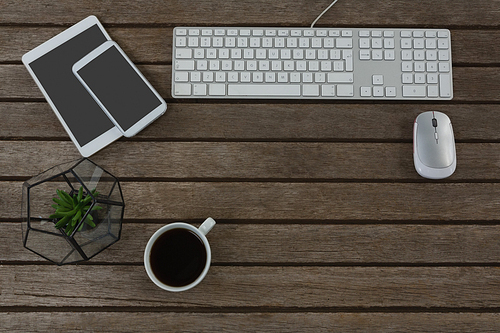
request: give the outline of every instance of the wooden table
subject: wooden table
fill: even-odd
[[[449,28],[452,32],[454,99],[450,102],[281,101],[250,100],[184,101],[170,98],[172,29],[178,25],[275,26],[308,26],[330,1],[227,1],[100,1],[0,0],[0,332],[94,331],[287,332],[422,332],[500,332],[500,225],[497,220],[500,213],[500,93],[500,0],[395,1],[341,0],[318,22],[318,27],[424,27]],[[76,159],[80,156],[21,62],[21,55],[88,15],[94,14],[168,102],[167,113],[135,137],[117,141],[91,158],[121,179],[126,206],[122,240],[87,263],[60,267],[52,265],[22,247],[20,220],[21,188],[23,181],[60,162]],[[210,215],[219,222],[208,236],[213,251],[212,266],[205,280],[198,287],[183,293],[164,292],[150,282],[143,267],[142,252],[150,236],[161,226],[179,219],[197,225]],[[458,166],[454,176],[442,181],[423,180],[414,170],[412,156],[412,127],[415,116],[428,109],[446,112],[453,122],[457,144]]]

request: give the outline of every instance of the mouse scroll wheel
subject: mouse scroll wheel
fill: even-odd
[[[433,127],[437,127],[438,123],[437,125],[437,120],[438,119],[434,118],[432,120],[432,125]]]

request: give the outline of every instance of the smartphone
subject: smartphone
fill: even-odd
[[[115,125],[127,137],[132,137],[164,113],[167,107],[166,103],[163,99],[114,41],[107,41],[75,63],[72,68],[73,73],[101,107]]]

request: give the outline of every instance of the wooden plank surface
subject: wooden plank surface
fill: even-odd
[[[412,142],[412,129],[414,120],[419,113],[430,110],[440,111],[448,114],[453,124],[455,138],[459,142],[500,142],[500,132],[497,125],[500,121],[500,104],[402,104],[398,103],[386,104],[343,104],[337,103],[301,104],[272,104],[261,101],[257,104],[252,102],[233,104],[222,103],[208,104],[188,103],[169,103],[167,112],[152,124],[132,138],[126,139],[122,138],[119,142],[140,140],[155,141],[307,141],[330,141],[353,142],[362,141],[391,142]],[[11,140],[57,140],[69,141],[69,138],[50,107],[46,102],[35,103],[23,102],[0,102],[0,111],[4,125],[0,127],[0,138]],[[110,147],[104,149],[103,153],[107,152]],[[21,122],[26,126],[17,126]],[[76,155],[69,155],[69,159]]]
[[[121,179],[135,178],[153,180],[257,180],[282,181],[286,179],[290,181],[345,181],[402,180],[423,181],[413,167],[412,143],[342,143],[276,142],[130,142],[122,141],[114,144],[94,156],[92,160],[107,169],[112,170],[113,175]],[[6,158],[0,161],[0,178],[21,177],[28,179],[52,166],[63,162],[79,159],[79,155],[71,142],[7,141],[0,141],[0,148]],[[458,143],[456,147],[458,164],[456,172],[446,181],[498,180],[500,176],[496,161],[500,160],[500,143]],[[478,164],[477,157],[478,150],[483,156],[484,162]],[[124,163],[114,164],[120,158]],[[30,161],[44,161],[40,163],[30,163]],[[66,158],[61,160],[60,155]]]
[[[211,216],[217,219],[230,220],[234,219],[249,220],[259,219],[266,220],[327,220],[344,221],[382,220],[461,221],[471,219],[479,221],[498,221],[496,214],[500,203],[497,199],[500,194],[500,183],[369,183],[347,182],[343,183],[263,182],[206,182],[120,182],[127,206],[125,212],[126,219],[155,220],[201,219]],[[17,218],[17,210],[13,213],[11,207],[16,207],[20,204],[22,182],[1,181],[0,192],[4,194],[0,206],[0,218],[8,219]],[[47,207],[47,213],[51,213],[51,207]]]
[[[208,236],[212,250],[213,264],[218,265],[240,264],[275,265],[283,264],[308,265],[437,265],[497,265],[500,257],[500,244],[496,241],[500,235],[500,225],[448,224],[440,224],[436,222],[424,225],[418,224],[340,224],[327,222],[294,224],[284,222],[271,224],[265,223],[251,224],[234,221],[220,221]],[[162,223],[124,223],[121,240],[94,258],[90,263],[123,264],[141,265],[143,261],[143,252],[149,239],[157,229],[168,222]],[[44,259],[26,250],[20,241],[21,224],[4,222],[0,224],[0,263],[20,264],[24,262],[32,262],[45,263]]]
[[[199,332],[202,326],[204,332],[219,332],[223,331],[240,332],[330,332],[334,331],[363,332],[404,332],[413,333],[435,331],[446,333],[476,332],[495,333],[500,329],[500,319],[498,314],[494,313],[419,313],[274,313],[188,313],[156,312],[149,313],[91,312],[51,312],[17,313],[0,313],[0,319],[4,324],[5,331],[14,332],[48,332],[64,330],[66,332],[80,332],[81,330],[115,332],[130,331],[165,332],[165,327],[172,331],[193,332]],[[60,318],[65,318],[63,323]]]
[[[57,307],[75,306],[86,307],[177,307],[181,309],[233,307],[265,308],[308,309],[344,307],[348,308],[393,307],[433,308],[498,309],[500,305],[500,269],[493,267],[380,267],[252,266],[213,266],[200,285],[186,292],[178,293],[158,292],[158,287],[150,281],[142,265],[109,266],[105,265],[91,266],[87,265],[55,267],[51,265],[0,265],[0,278],[3,282],[0,306]],[[75,288],[61,288],[61,286],[75,286]],[[58,281],[53,283],[44,281]]]
[[[77,0],[54,3],[49,0],[29,0],[20,5],[15,1],[1,0],[0,6],[3,10],[0,15],[0,21],[6,24],[41,24],[68,25],[89,15],[95,15],[108,24],[160,24],[174,26],[184,24],[216,24],[244,26],[249,25],[280,26],[284,25],[307,26],[326,8],[329,2],[308,2],[288,0],[277,2],[246,0],[233,2],[206,0],[198,1],[166,2],[157,0],[140,3],[130,0],[113,3],[112,7],[103,5],[98,1],[88,1],[83,5]],[[318,22],[318,26],[357,26],[370,25],[399,27],[428,25],[453,27],[455,26],[498,27],[498,13],[500,6],[499,1],[483,0],[475,1],[473,7],[468,0],[445,0],[441,1],[423,0],[416,3],[411,0],[397,0],[378,4],[374,9],[372,1],[351,0],[333,8]]]

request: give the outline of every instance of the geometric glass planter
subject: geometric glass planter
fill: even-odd
[[[88,260],[120,239],[124,210],[124,200],[118,179],[88,159],[83,158],[76,161],[61,164],[43,172],[27,181],[23,184],[22,199],[22,214],[23,244],[26,248],[50,261],[59,265]],[[74,229],[56,228],[56,223],[62,218],[53,216],[56,210],[53,206],[57,200],[66,206],[66,203],[60,201],[59,191],[65,191],[71,198],[80,196],[86,203],[78,207],[83,211],[75,219]]]

